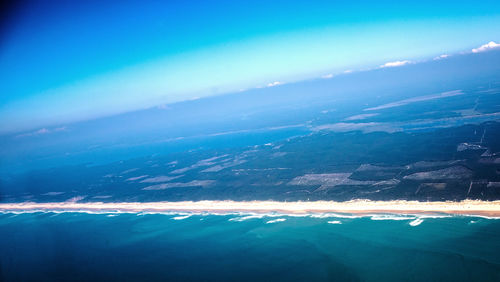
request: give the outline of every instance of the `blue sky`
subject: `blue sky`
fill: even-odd
[[[409,5],[396,2],[320,1],[152,1],[146,4],[142,1],[30,1],[11,10],[8,18],[3,21],[0,42],[0,121],[0,132],[12,132],[57,125],[151,107],[163,104],[265,86],[276,81],[290,82],[318,77],[326,74],[375,67],[390,61],[407,60],[416,61],[469,50],[491,41],[500,42],[500,3],[496,1],[467,2],[455,1],[421,1]]]

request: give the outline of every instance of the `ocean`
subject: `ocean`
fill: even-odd
[[[305,217],[274,215],[261,216],[229,215],[140,214],[37,213],[0,213],[0,280],[5,281],[260,281],[500,281],[500,220],[475,217],[458,216],[433,218],[411,218],[403,216],[335,217]]]

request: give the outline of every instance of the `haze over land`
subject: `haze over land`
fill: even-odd
[[[5,202],[21,202],[25,201],[56,202],[75,198],[81,201],[131,202],[224,200],[247,201],[252,200],[301,201],[369,199],[378,200],[460,201],[465,199],[494,200],[500,199],[500,125],[498,121],[500,110],[499,51],[493,50],[453,56],[431,61],[282,85],[179,103],[102,119],[2,136],[1,200]]]

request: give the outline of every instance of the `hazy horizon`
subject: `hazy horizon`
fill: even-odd
[[[114,115],[197,98],[218,95],[336,75],[347,72],[399,66],[459,54],[486,51],[497,47],[500,40],[498,5],[496,1],[470,4],[451,2],[430,3],[424,1],[413,5],[364,2],[343,4],[318,1],[305,5],[299,2],[260,2],[217,5],[193,5],[189,2],[177,3],[157,3],[145,7],[135,2],[124,2],[117,9],[112,2],[96,4],[89,0],[73,6],[64,1],[30,1],[10,7],[13,15],[6,17],[0,52],[1,86],[0,119],[8,121],[0,125],[1,134],[31,130]],[[130,18],[125,24],[122,18]]]

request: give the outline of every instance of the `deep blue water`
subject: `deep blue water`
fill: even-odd
[[[267,224],[273,217],[255,218],[242,221],[229,221],[237,216],[196,215],[180,220],[174,220],[175,215],[150,215],[122,214],[116,215],[69,213],[36,213],[32,214],[0,214],[0,278],[6,281],[111,281],[221,281],[226,280],[249,281],[435,281],[500,281],[500,220],[468,217],[426,218],[419,226],[411,226],[409,220],[373,220],[369,218],[333,218],[283,217],[286,221]],[[343,224],[328,224],[336,219]]]

